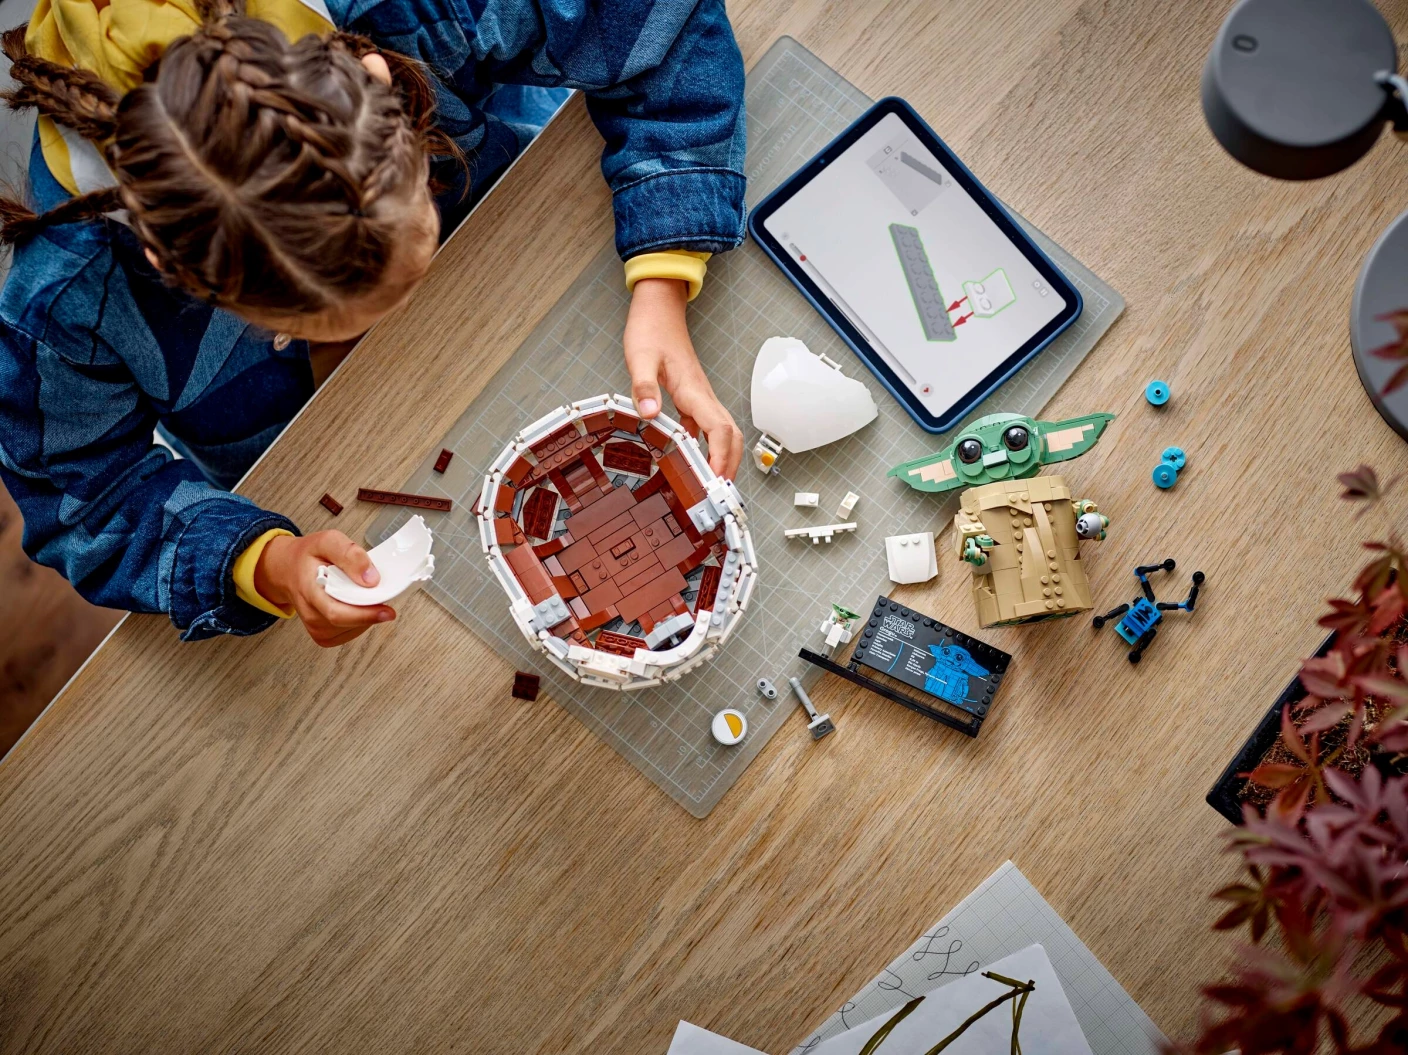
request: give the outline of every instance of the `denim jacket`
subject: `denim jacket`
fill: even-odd
[[[274,620],[236,597],[231,573],[234,559],[257,537],[274,526],[298,530],[289,520],[228,491],[314,392],[306,343],[275,349],[272,334],[167,286],[149,265],[129,228],[114,220],[54,226],[17,250],[0,301],[0,478],[23,512],[25,552],[60,571],[93,603],[136,611],[167,612],[186,640],[258,632]],[[743,234],[743,66],[720,0],[331,0],[332,21],[426,63],[437,76],[438,122],[463,148],[471,164],[439,202],[446,233],[505,169],[544,118],[542,94],[502,85],[581,89],[605,143],[601,169],[613,192],[617,246],[622,258],[665,247],[717,252],[739,245]],[[30,194],[37,209],[48,209],[67,196],[46,167],[36,143],[30,162]],[[151,439],[158,423],[186,457],[177,459]]]

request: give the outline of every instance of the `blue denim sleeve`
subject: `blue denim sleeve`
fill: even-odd
[[[13,326],[0,325],[0,478],[19,507],[24,521],[23,546],[32,559],[59,570],[91,603],[140,612],[167,612],[185,640],[199,640],[223,633],[252,634],[276,620],[236,598],[232,575],[233,560],[259,535],[275,526],[298,530],[287,518],[263,511],[244,498],[212,487],[190,461],[178,460],[151,440],[156,417],[121,364],[79,363]]]
[[[328,0],[335,21],[425,63],[437,73],[438,123],[470,155],[470,200],[517,155],[521,143],[508,126],[486,110],[485,102],[502,84],[581,89],[591,115],[605,140],[601,169],[613,193],[617,249],[623,258],[665,247],[721,252],[739,245],[744,235],[745,145],[742,60],[721,0]]]
[[[587,108],[605,140],[601,169],[613,193],[617,251],[623,259],[656,249],[679,248],[721,253],[740,244],[744,235],[744,215],[746,126],[743,106],[744,70],[722,0],[662,0],[652,5],[619,82],[608,89],[587,93]]]

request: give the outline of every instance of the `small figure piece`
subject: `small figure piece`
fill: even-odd
[[[814,740],[818,740],[835,731],[835,726],[829,715],[819,714],[813,703],[798,679],[794,677],[789,677],[789,685],[804,707],[810,719],[807,727]]]
[[[1115,630],[1120,637],[1133,647],[1127,657],[1132,664],[1140,662],[1142,654],[1157,633],[1157,624],[1162,620],[1164,611],[1182,610],[1192,614],[1205,576],[1202,571],[1194,571],[1189,596],[1183,602],[1157,602],[1155,593],[1148,581],[1148,574],[1159,570],[1172,571],[1176,566],[1175,559],[1169,558],[1159,564],[1135,567],[1134,573],[1138,579],[1143,594],[1130,603],[1120,605],[1103,615],[1093,617],[1092,626],[1098,631],[1107,621],[1119,617]]]
[[[344,507],[329,493],[325,493],[318,503],[334,516],[338,516],[342,512]]]
[[[779,694],[773,682],[769,679],[765,677],[757,679],[757,689],[760,695],[769,700],[775,700]]]
[[[826,636],[826,648],[833,653],[841,645],[848,643],[852,637],[852,623],[859,618],[858,614],[842,606],[832,603],[830,615],[820,624],[820,632]]]
[[[919,491],[939,492],[965,488],[954,522],[957,557],[972,566],[973,594],[981,627],[1017,624],[1071,615],[1092,608],[1089,584],[1079,558],[1079,540],[1104,540],[1109,521],[1091,500],[1075,498],[1061,475],[1036,476],[1044,465],[1076,458],[1094,446],[1114,415],[1099,413],[1057,422],[1042,422],[1014,414],[990,414],[970,424],[949,448],[897,466],[888,471]]]
[[[433,471],[439,474],[443,474],[448,467],[453,457],[453,452],[447,449],[442,449],[433,467]]]
[[[889,578],[897,584],[928,582],[938,574],[934,535],[932,531],[887,537],[885,541]]]
[[[515,698],[531,702],[537,699],[540,688],[540,676],[516,670],[511,695]]]
[[[804,508],[816,508],[819,503],[819,494],[814,492],[794,492],[794,506]]]
[[[857,528],[857,523],[853,522],[787,529],[784,533],[786,538],[809,538],[814,545],[823,542],[830,543],[834,535],[854,532]]]
[[[784,449],[798,453],[836,442],[875,420],[879,412],[865,384],[841,373],[840,365],[825,356],[812,353],[802,341],[791,337],[773,337],[764,342],[756,358],[750,384],[754,426],[763,433],[753,448],[754,463],[761,472],[776,472],[776,463]]]
[[[719,743],[731,747],[742,741],[747,733],[747,718],[741,711],[729,708],[715,714],[711,723],[711,733]]]
[[[1166,382],[1159,380],[1153,380],[1148,383],[1145,390],[1145,398],[1152,406],[1159,407],[1164,405],[1169,401],[1171,394],[1170,388]]]
[[[848,491],[839,506],[837,512],[838,519],[843,520],[849,518],[860,498],[860,496],[854,492]]]
[[[363,488],[358,488],[358,501],[429,509],[448,513],[452,508],[452,500],[445,498]]]

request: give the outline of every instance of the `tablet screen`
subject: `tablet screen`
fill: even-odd
[[[894,112],[886,114],[765,218],[762,226],[777,244],[853,325],[927,413],[940,420],[1067,308],[1067,302],[938,157]]]

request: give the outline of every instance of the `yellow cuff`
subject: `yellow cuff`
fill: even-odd
[[[688,301],[694,300],[702,288],[710,253],[681,250],[667,250],[641,254],[625,261],[625,279],[628,292],[632,292],[637,281],[646,278],[665,278],[687,281],[689,288]]]
[[[254,580],[255,569],[264,549],[271,540],[279,536],[291,536],[292,532],[282,528],[274,528],[257,537],[235,560],[232,571],[237,596],[243,601],[264,612],[285,619],[294,617],[296,613],[293,608],[280,608],[260,595],[255,587]]]

